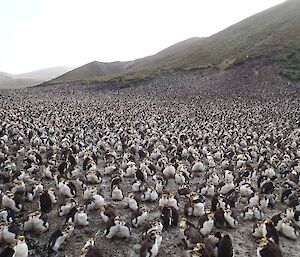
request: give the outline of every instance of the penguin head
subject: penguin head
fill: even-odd
[[[180,225],[179,225],[181,229],[187,229],[189,227],[187,223],[188,219],[187,221],[187,218],[183,217],[181,217],[180,221]]]
[[[17,237],[17,241],[24,242],[25,242],[25,236],[23,235],[18,235]]]

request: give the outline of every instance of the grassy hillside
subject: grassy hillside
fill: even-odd
[[[51,83],[58,83],[70,81],[87,80],[106,80],[114,78],[118,78],[123,80],[135,78],[143,78],[155,74],[176,69],[191,69],[212,67],[216,67],[222,69],[226,69],[233,65],[244,61],[250,58],[262,57],[270,61],[277,67],[280,74],[294,80],[300,80],[300,0],[288,0],[286,2],[250,17],[218,33],[207,38],[193,38],[179,43],[160,52],[155,55],[128,62],[103,63],[95,62],[80,67],[50,82]]]

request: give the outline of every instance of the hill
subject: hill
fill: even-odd
[[[274,64],[280,74],[294,80],[300,80],[300,1],[296,0],[288,0],[286,2],[254,15],[218,33],[206,38],[192,38],[174,45],[154,55],[128,62],[101,63],[97,62],[92,62],[67,73],[47,83],[61,83],[70,81],[93,80],[106,80],[114,78],[127,79],[138,78],[150,76],[163,71],[171,71],[175,69],[195,69],[211,67],[222,69],[226,69],[236,64],[242,63],[249,58],[263,58]]]
[[[4,72],[0,72],[0,88],[23,88],[32,86],[40,84],[46,81],[50,80],[63,74],[71,70],[73,68],[67,67],[54,67],[50,68],[42,69],[26,73],[20,74],[9,74]]]

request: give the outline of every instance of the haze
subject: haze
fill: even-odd
[[[0,71],[12,73],[21,73],[52,66],[67,66],[76,67],[95,60],[106,62],[131,60],[153,54],[173,44],[191,37],[203,37],[211,35],[245,18],[284,1],[282,0],[252,0],[246,1],[234,0],[220,1],[188,0],[183,1],[173,0],[154,0],[150,1],[140,0],[111,0],[107,1],[93,0],[5,0],[0,0]]]

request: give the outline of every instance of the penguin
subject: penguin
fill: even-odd
[[[267,238],[262,238],[259,240],[259,244],[257,250],[257,257],[283,257],[283,255],[279,246],[271,240],[270,240]]]
[[[139,207],[138,199],[137,195],[133,192],[129,192],[125,198],[124,198],[126,206],[127,206],[133,211],[137,210]]]
[[[14,257],[15,253],[14,247],[13,245],[9,245],[5,247],[0,254],[0,257]]]
[[[131,222],[132,220],[132,225],[135,227],[140,227],[138,226],[144,225],[147,219],[149,212],[148,208],[146,206],[142,206],[133,212]]]
[[[263,237],[265,237],[277,244],[279,245],[279,235],[271,219],[266,219],[263,223],[261,228],[262,236]]]
[[[224,234],[219,241],[218,248],[218,257],[233,257],[234,254],[232,241],[230,236],[228,234]]]
[[[25,236],[21,235],[18,235],[17,238],[17,242],[15,246],[14,247],[14,255],[12,256],[17,257],[28,257],[28,246],[25,240]]]
[[[162,172],[163,172],[163,175],[168,178],[174,178],[176,171],[175,167],[170,163],[167,163]]]
[[[191,249],[185,251],[179,256],[182,257],[210,257],[210,255],[207,250],[205,244],[202,243],[198,243]]]
[[[190,247],[198,243],[202,242],[203,238],[203,237],[200,232],[195,225],[187,220],[186,218],[182,217],[180,220],[180,230],[183,237],[184,242],[186,243],[187,247]]]
[[[147,187],[147,189],[140,195],[140,199],[143,201],[155,202],[158,198],[158,194],[156,190],[155,191],[154,187],[150,186],[151,187]]]
[[[83,191],[83,199],[85,200],[92,199],[94,194],[96,194],[98,190],[97,191],[97,186],[91,185],[89,185],[85,187]]]
[[[177,209],[167,204],[161,207],[161,218],[163,225],[164,229],[168,229],[168,228],[173,226],[177,226],[179,219],[179,214]]]
[[[95,245],[95,239],[94,237],[90,237],[86,242],[83,248],[81,248],[81,253],[80,257],[103,257],[103,255],[100,249],[96,246]]]
[[[58,211],[58,215],[60,216],[64,216],[69,213],[72,208],[73,208],[78,204],[77,201],[71,198],[67,198],[66,201],[65,205],[60,206]]]
[[[202,235],[205,236],[209,234],[212,230],[214,226],[214,214],[208,210],[207,209],[203,215],[199,217],[197,227]]]
[[[143,241],[146,237],[148,237],[152,232],[156,231],[161,232],[163,231],[163,223],[159,220],[155,219],[153,220],[152,220],[145,224],[143,228],[144,230],[142,234]]]
[[[179,185],[178,191],[178,195],[188,196],[191,192],[191,190],[189,186],[187,185],[181,185],[180,187]]]
[[[40,202],[39,201],[40,210],[44,213],[49,213],[52,209],[53,205],[52,200],[50,195],[47,191],[43,190],[40,195],[40,200],[39,198]]]
[[[224,218],[227,224],[230,228],[236,228],[236,227],[238,224],[237,218],[235,213],[229,208],[226,208],[224,211]]]
[[[133,192],[143,192],[145,189],[146,188],[144,183],[142,182],[144,181],[139,180],[135,180],[134,183],[133,183],[131,188]]]
[[[111,193],[111,196],[114,201],[120,201],[124,198],[122,190],[120,189],[118,185],[114,185]]]
[[[18,224],[14,223],[10,224],[11,225],[2,224],[1,228],[2,227],[1,235],[2,239],[5,243],[10,244],[15,243],[18,235],[19,235],[20,231],[20,226]]]
[[[81,226],[85,226],[89,225],[89,223],[88,216],[84,207],[80,206],[77,209],[77,211],[75,215],[75,224]]]
[[[5,208],[0,210],[0,221],[1,219],[7,224],[11,223],[15,221],[15,212],[10,208]]]
[[[262,228],[264,224],[264,221],[262,220],[260,220],[256,222],[253,226],[252,232],[252,236],[256,238],[261,238],[263,237]]]
[[[107,239],[111,239],[114,237],[126,238],[130,237],[131,233],[131,229],[129,227],[126,223],[126,222],[122,220],[119,216],[117,216],[115,217],[110,219],[106,224],[106,228],[104,232],[105,236]]]
[[[148,175],[146,170],[144,169],[137,169],[134,175],[134,176],[136,180],[140,180],[144,182],[147,181],[147,176],[148,178],[147,174]]]
[[[290,239],[295,240],[298,238],[299,234],[299,232],[297,230],[296,225],[294,225],[292,220],[287,220],[286,218],[282,220],[281,229],[282,234],[286,237]]]
[[[102,195],[98,193],[94,194],[93,193],[92,199],[87,200],[88,203],[89,201],[89,205],[88,207],[86,203],[86,209],[89,210],[97,210],[101,209],[101,208],[105,203],[105,201]]]
[[[54,252],[58,252],[65,240],[70,237],[73,231],[74,231],[74,227],[73,225],[69,223],[70,224],[65,224],[62,228],[57,230],[52,234],[51,235],[48,244],[48,252],[50,253],[54,251]]]
[[[214,223],[217,229],[218,228],[223,228],[226,221],[224,215],[224,209],[222,208],[217,208],[215,211],[214,216],[215,219]]]
[[[149,237],[142,242],[140,250],[140,257],[155,257],[158,255],[160,244],[161,246],[162,237],[160,233],[161,232],[155,231],[151,233]]]
[[[2,207],[5,208],[9,208],[16,212],[20,212],[22,210],[23,206],[22,206],[20,198],[14,194],[14,193],[10,191],[6,191],[2,198]]]
[[[116,211],[113,207],[113,206],[109,204],[105,204],[101,207],[100,212],[100,214],[104,222],[106,223],[110,220],[113,220],[117,215]]]
[[[198,216],[203,216],[201,215],[205,214],[205,198],[202,196],[201,196],[195,192],[193,192],[189,195],[189,199],[184,208],[184,212],[186,216],[193,216],[197,217]]]
[[[93,169],[89,169],[86,173],[85,175],[86,177],[86,181],[90,183],[97,184],[101,183],[102,182],[102,178],[100,174],[97,170]]]

